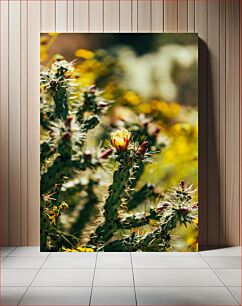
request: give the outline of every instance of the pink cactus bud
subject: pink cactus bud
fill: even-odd
[[[148,141],[144,141],[143,144],[142,142],[139,148],[139,153],[143,155],[144,155],[146,151],[148,148]]]
[[[158,211],[162,211],[169,207],[170,205],[170,203],[168,202],[162,202],[158,204],[156,208]]]
[[[67,117],[65,121],[65,126],[68,128],[70,128],[71,122],[73,120],[73,116],[67,116]]]
[[[100,158],[101,158],[105,159],[109,157],[113,151],[113,150],[114,149],[110,148],[101,153]]]
[[[72,135],[71,132],[65,132],[62,137],[63,140],[70,140]]]
[[[85,159],[90,160],[92,159],[92,153],[91,152],[87,150],[84,154],[85,158]]]
[[[189,212],[188,208],[184,206],[185,207],[181,207],[179,211],[183,214],[187,214]]]
[[[160,133],[161,127],[157,126],[154,132],[153,131],[153,135],[158,135],[159,131]]]

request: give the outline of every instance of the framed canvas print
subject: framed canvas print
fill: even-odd
[[[141,34],[43,33],[40,37],[40,122],[41,126],[40,145],[41,178],[40,183],[40,230],[41,251],[62,252],[148,252],[197,251],[198,247],[198,38],[196,34]]]

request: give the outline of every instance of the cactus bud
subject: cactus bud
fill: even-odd
[[[96,89],[96,85],[91,85],[89,89],[91,91],[89,92],[94,92]]]
[[[183,191],[185,187],[185,181],[181,181],[180,184],[180,185],[182,189]]]
[[[73,119],[73,117],[71,116],[67,116],[66,120],[65,121],[65,126],[68,128],[70,128],[71,122]]]
[[[65,210],[69,207],[67,203],[63,201],[62,202],[59,207],[60,210]]]
[[[100,101],[98,104],[98,105],[100,108],[104,108],[108,106],[108,105],[109,104],[104,101]]]
[[[161,128],[162,127],[157,126],[154,132],[153,133],[154,137],[155,136],[160,132]]]
[[[92,159],[92,155],[91,151],[89,151],[87,150],[84,154],[86,160],[91,160]]]
[[[100,158],[106,159],[107,158],[108,158],[113,151],[113,150],[114,149],[110,148],[101,153]]]
[[[147,119],[143,124],[143,126],[146,130],[148,128],[149,122]]]
[[[64,77],[65,79],[69,79],[71,76],[71,72],[70,71],[66,71],[65,73],[64,71]]]
[[[158,212],[159,210],[160,212],[164,210],[170,206],[170,203],[168,202],[161,202],[163,203],[159,203],[156,208]]]
[[[180,208],[179,211],[183,214],[187,214],[189,211],[187,207],[184,206]]]
[[[71,132],[65,132],[62,137],[62,140],[70,140],[72,135]]]
[[[50,85],[50,86],[52,89],[56,89],[58,83],[57,80],[51,80]]]
[[[139,148],[139,153],[143,155],[144,155],[148,147],[148,141],[144,141],[143,144],[142,142]]]

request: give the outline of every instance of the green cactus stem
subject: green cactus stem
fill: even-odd
[[[122,163],[114,173],[113,176],[113,182],[111,186],[110,184],[109,191],[109,195],[107,199],[104,206],[104,212],[105,222],[100,226],[96,229],[95,238],[91,240],[95,242],[102,241],[108,241],[112,237],[114,232],[118,229],[118,210],[123,200],[126,196],[127,189],[130,183],[130,171],[132,167],[132,163],[131,160],[127,159],[126,162]]]
[[[119,228],[122,229],[130,229],[138,227],[149,224],[150,221],[153,220],[160,220],[161,216],[162,216],[162,212],[158,211],[155,209],[150,209],[149,213],[148,214],[142,213],[138,213],[131,216],[129,216],[121,220],[120,221],[118,225]]]
[[[139,190],[132,193],[130,198],[127,204],[128,210],[131,210],[136,208],[141,204],[147,199],[149,199],[153,196],[155,196],[154,189],[154,185],[150,184],[144,184]]]
[[[97,182],[93,181],[90,181],[88,185],[86,190],[88,195],[86,200],[87,200],[83,208],[80,212],[78,217],[76,219],[71,228],[70,233],[75,235],[79,237],[81,234],[86,225],[90,220],[93,215],[95,215],[95,213],[97,209],[98,199],[93,189]]]

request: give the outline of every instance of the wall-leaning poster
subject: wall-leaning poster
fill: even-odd
[[[64,252],[148,252],[197,251],[198,247],[198,40],[197,34],[128,34],[46,33],[40,35],[40,59],[41,63],[40,82],[40,121],[41,125],[40,146],[41,177],[40,186],[40,231],[41,251]]]

